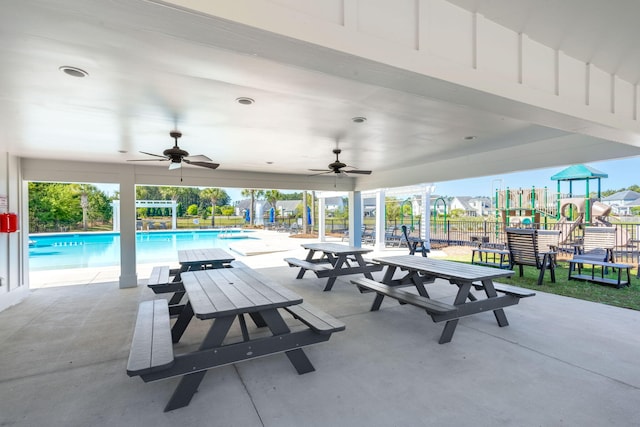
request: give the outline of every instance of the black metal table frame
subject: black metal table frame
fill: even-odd
[[[519,298],[510,294],[498,295],[494,287],[492,279],[475,280],[451,277],[444,277],[459,288],[452,304],[457,307],[456,312],[431,316],[435,322],[447,321],[441,335],[439,342],[444,343],[451,341],[460,318],[487,311],[493,311],[496,321],[500,327],[508,326],[509,324],[503,308],[509,306],[518,304]],[[432,283],[438,278],[442,278],[436,273],[406,267],[385,262],[381,259],[373,259],[387,266],[382,282],[389,286],[403,286],[414,285],[421,296],[430,298],[424,283]],[[477,282],[480,282],[487,298],[479,300],[471,291],[472,287],[478,288]],[[375,311],[379,309],[385,295],[377,294],[370,311]],[[392,279],[398,268],[402,271],[406,271],[406,275],[399,279]],[[504,272],[506,270],[496,270]]]
[[[310,329],[303,329],[292,332],[278,310],[285,307],[302,303],[302,298],[275,306],[271,305],[251,307],[238,311],[231,311],[222,315],[198,316],[201,320],[214,319],[197,351],[175,356],[174,363],[170,368],[140,376],[146,382],[175,377],[182,376],[164,411],[168,411],[187,406],[196,392],[207,371],[213,368],[260,357],[284,352],[298,373],[302,374],[316,370],[301,347],[329,340],[330,334],[319,334]],[[178,343],[195,314],[191,302],[188,301],[171,329],[173,343]],[[249,335],[244,318],[244,314],[249,314],[258,327],[268,327],[272,335],[253,339]],[[222,345],[236,317],[239,320],[242,332],[242,341]],[[187,295],[190,291],[187,284]]]
[[[305,261],[312,263],[330,263],[333,268],[316,272],[317,277],[321,278],[328,277],[327,283],[323,291],[330,291],[339,276],[363,273],[366,278],[373,279],[371,272],[381,270],[383,266],[368,264],[364,259],[361,251],[341,251],[339,253],[329,247],[323,249],[321,244],[311,244],[302,246],[309,250],[308,251]],[[302,266],[296,278],[301,280],[307,270]],[[322,253],[321,258],[315,258],[317,251]],[[355,261],[358,266],[351,266],[350,261]],[[366,251],[371,253],[371,250]]]

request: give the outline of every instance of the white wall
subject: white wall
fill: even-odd
[[[27,267],[23,262],[28,262],[27,257],[22,255],[28,251],[28,238],[25,230],[26,226],[23,222],[19,222],[19,231],[15,233],[0,233],[0,311],[23,300],[28,295],[28,280]],[[21,213],[25,211],[26,205],[21,197],[22,187],[19,159],[6,153],[0,153],[0,196],[6,196],[8,203],[8,212]]]

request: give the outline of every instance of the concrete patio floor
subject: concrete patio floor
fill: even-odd
[[[258,257],[237,257],[346,323],[346,330],[333,335],[329,341],[305,350],[317,371],[299,376],[282,353],[209,371],[189,406],[167,413],[162,412],[178,380],[173,379],[151,383],[126,376],[126,365],[138,303],[156,297],[141,281],[137,288],[119,289],[116,281],[34,289],[27,300],[0,313],[0,425],[5,426],[271,426],[636,426],[640,417],[640,312],[541,293],[505,310],[511,325],[500,329],[491,312],[462,319],[450,344],[437,344],[443,325],[434,323],[423,311],[386,300],[379,312],[369,312],[373,294],[361,294],[345,279],[339,279],[331,292],[322,292],[325,280],[311,275],[296,281],[296,271],[281,260],[286,256],[305,256],[301,248]],[[209,323],[194,319],[176,350],[177,354],[195,347]],[[432,296],[450,301],[456,290],[443,281],[429,286]],[[233,335],[240,336],[240,329],[234,324]]]

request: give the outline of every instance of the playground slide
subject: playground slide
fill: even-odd
[[[562,230],[563,233],[561,234],[562,238],[559,244],[564,244],[571,240],[575,229],[579,227],[583,222],[584,214],[580,213],[575,221],[568,221],[567,217],[561,216],[560,220],[556,223],[555,228],[556,229]],[[570,227],[566,231],[565,224],[571,223]]]

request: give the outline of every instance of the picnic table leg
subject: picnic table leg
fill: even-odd
[[[182,310],[179,315],[175,323],[172,328],[172,339],[173,343],[177,343],[180,339],[187,327],[193,317],[194,313],[190,302],[187,302]]]
[[[424,287],[424,282],[423,278],[419,276],[418,272],[413,272],[411,279],[419,294],[420,295],[427,298],[430,298],[425,286]]]
[[[439,344],[442,344],[447,343],[451,341],[459,320],[460,319],[454,319],[446,322],[444,329],[439,340]]]
[[[178,384],[165,408],[164,412],[187,406],[190,402],[198,387],[208,370],[204,370],[183,376]],[[223,341],[235,319],[235,316],[228,316],[215,319],[211,327],[199,349],[202,350],[221,346]]]
[[[341,255],[335,259],[329,254],[329,258],[334,270],[339,270],[346,262],[348,266],[346,255]],[[323,291],[330,291],[334,284],[337,279],[337,276],[333,276],[328,278],[327,283]]]
[[[301,279],[303,278],[306,271],[306,269],[302,267],[301,267],[296,277],[296,279]]]
[[[361,254],[357,253],[353,255],[354,256],[358,265],[359,266],[364,267],[368,266],[367,265],[363,258]],[[373,277],[371,273],[369,272],[365,272],[364,275],[367,278],[371,280],[373,280]]]
[[[446,322],[444,329],[439,340],[439,344],[442,344],[450,342],[452,338],[458,323],[459,319],[453,319]],[[454,301],[454,305],[460,305],[465,303],[470,293],[472,283],[468,282],[463,283],[455,283],[459,289]],[[491,289],[495,292],[492,285],[491,283]]]
[[[482,281],[485,292],[488,298],[493,298],[497,297],[497,293],[493,285],[492,280],[488,279]],[[493,311],[497,322],[500,327],[508,326],[509,324],[503,309],[498,309]]]
[[[185,291],[176,291],[169,301],[169,306],[179,304],[185,294]]]
[[[267,325],[273,334],[275,336],[290,333],[290,329],[289,328],[279,313],[277,309],[269,309],[260,312]],[[298,373],[298,374],[302,374],[315,371],[315,369],[307,357],[302,348],[286,351],[285,352],[286,355]]]
[[[384,298],[384,295],[379,293],[376,293],[376,296],[373,303],[371,308],[370,311],[378,311],[381,305]]]

